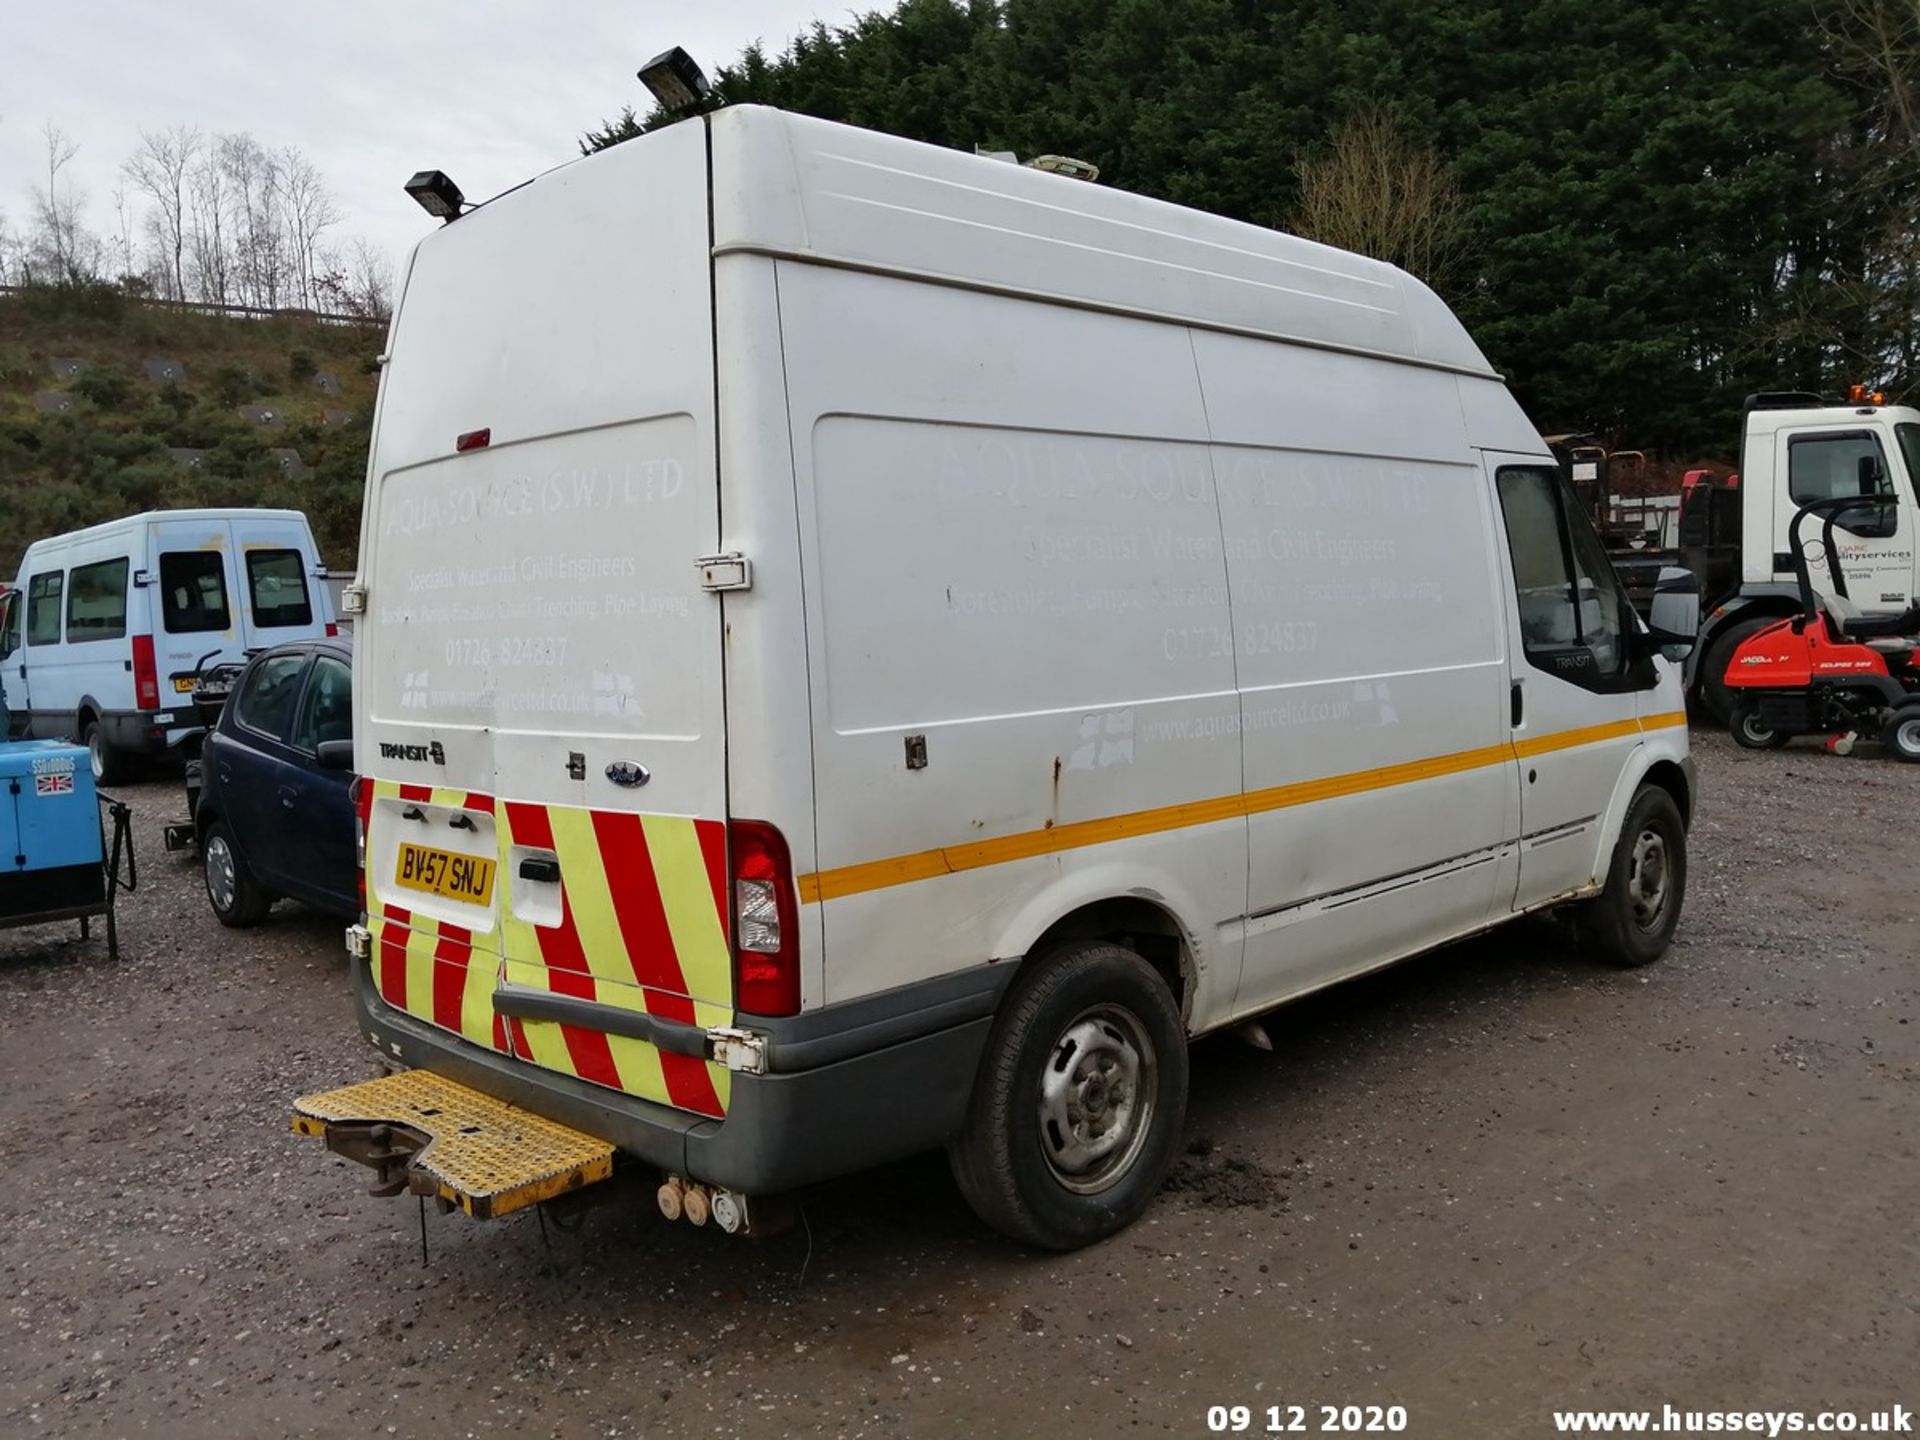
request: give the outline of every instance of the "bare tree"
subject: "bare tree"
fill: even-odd
[[[85,228],[82,218],[86,197],[65,172],[80,148],[49,120],[43,127],[46,161],[45,186],[33,189],[35,231],[30,241],[28,264],[39,272],[30,274],[30,279],[72,284],[96,278],[102,257],[100,240]]]
[[[286,276],[284,236],[278,219],[281,179],[278,158],[246,133],[222,136],[217,145],[228,191],[234,230],[234,271],[241,295],[248,303],[269,308],[277,307]]]
[[[1920,149],[1920,0],[1825,0],[1816,16],[1842,67],[1870,78],[1883,91],[1889,137],[1904,148],[1909,158]]]
[[[154,231],[169,260],[170,295],[177,300],[187,296],[185,260],[189,202],[188,180],[202,145],[199,129],[181,124],[169,130],[141,132],[139,149],[122,166],[124,177],[151,200],[155,208]]]
[[[383,321],[391,318],[393,269],[389,256],[363,238],[356,237],[345,251],[329,250],[322,258],[323,269],[317,280],[317,296],[324,308],[338,313]]]
[[[328,187],[315,166],[298,148],[290,145],[279,152],[278,161],[281,179],[279,191],[293,282],[300,304],[311,308],[316,305],[320,260],[319,247],[322,235],[341,219]]]
[[[1303,160],[1298,166],[1299,206],[1292,228],[1301,236],[1397,264],[1438,288],[1444,286],[1472,251],[1472,229],[1465,201],[1451,167],[1433,146],[1406,135],[1391,112],[1371,108],[1358,111],[1336,128],[1326,151]]]
[[[188,176],[187,241],[191,257],[194,292],[200,300],[215,304],[227,304],[231,297],[231,260],[226,237],[227,196],[224,167],[213,150],[203,150]]]

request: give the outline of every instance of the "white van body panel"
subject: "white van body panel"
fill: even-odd
[[[450,1063],[688,1175],[746,1189],[781,1188],[945,1139],[959,1123],[996,1003],[1025,959],[1063,934],[1132,942],[1178,983],[1190,1034],[1598,886],[1632,788],[1650,774],[1691,794],[1677,682],[1670,665],[1603,696],[1545,675],[1526,651],[1496,476],[1500,465],[1552,466],[1531,425],[1444,304],[1394,267],[1135,195],[812,120],[742,106],[643,136],[514,190],[421,243],[394,327],[364,521],[355,740],[369,785],[369,962],[359,996],[368,1033],[414,1063]],[[790,851],[800,930],[798,1015],[734,1014],[726,934],[678,990],[634,976],[685,940],[671,907],[705,886],[731,927],[732,823],[777,826]],[[423,834],[501,861],[498,894],[469,913],[391,885],[398,848]],[[552,879],[524,878],[517,806],[582,839]],[[591,919],[658,891],[673,934]],[[637,817],[655,849],[639,860],[593,838]],[[605,674],[631,677],[631,710],[594,711]],[[738,554],[730,586],[702,589],[696,559]],[[501,1022],[537,986],[554,1021]],[[609,761],[644,764],[644,788],[613,787]],[[555,588],[582,555],[596,558],[591,584]],[[456,438],[485,427],[490,443],[456,454]]]
[[[70,593],[63,593],[58,637],[47,643],[30,643],[30,616],[22,615],[22,644],[8,659],[10,705],[31,712],[34,734],[77,738],[89,717],[106,723],[117,749],[161,750],[200,732],[199,722],[187,699],[197,667],[241,660],[249,649],[323,635],[336,620],[307,518],[296,510],[232,508],[149,512],[34,542],[23,555],[19,575],[20,607],[27,609],[33,578],[60,573],[66,591],[75,571],[104,564],[125,565],[124,624],[109,638],[86,637]],[[142,705],[135,686],[135,642],[150,643],[157,675],[157,703]],[[191,571],[199,584],[190,604],[180,603],[178,564]]]

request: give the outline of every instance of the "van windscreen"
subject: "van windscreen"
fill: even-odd
[[[231,625],[222,554],[217,551],[162,552],[159,562],[164,628],[172,634],[226,631]]]
[[[253,623],[261,627],[311,625],[313,616],[300,552],[290,549],[257,549],[246,552]]]

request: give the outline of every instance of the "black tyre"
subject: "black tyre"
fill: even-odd
[[[271,898],[253,881],[224,821],[214,821],[202,839],[203,878],[210,905],[221,924],[234,928],[247,928],[259,924],[271,907]]]
[[[1735,741],[1744,748],[1759,750],[1777,749],[1785,745],[1792,737],[1790,732],[1772,728],[1762,719],[1757,704],[1742,700],[1734,708],[1729,723],[1730,732]]]
[[[1596,959],[1619,967],[1640,967],[1659,959],[1667,951],[1684,903],[1687,874],[1686,828],[1676,803],[1665,790],[1651,784],[1640,788],[1625,817],[1602,894],[1579,907],[1574,916],[1584,949]]]
[[[89,750],[91,768],[96,784],[107,785],[119,783],[128,777],[129,766],[127,757],[108,743],[103,728],[98,720],[88,719],[82,728],[81,741]]]
[[[1014,985],[993,1026],[963,1130],[949,1145],[951,1171],[970,1205],[985,1223],[1016,1240],[1046,1249],[1071,1250],[1114,1234],[1139,1217],[1157,1193],[1176,1154],[1189,1087],[1187,1041],[1179,1009],[1162,979],[1137,953],[1103,942],[1076,942],[1042,959]]]
[[[1715,721],[1729,724],[1739,697],[1733,688],[1726,685],[1724,677],[1738,647],[1754,634],[1778,622],[1780,616],[1764,616],[1736,622],[1718,634],[1702,658],[1699,672],[1698,695],[1701,708]]]
[[[1895,758],[1908,763],[1920,763],[1920,705],[1909,704],[1895,710],[1886,723],[1882,733],[1882,743]]]

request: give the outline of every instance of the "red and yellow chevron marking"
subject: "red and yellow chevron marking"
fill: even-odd
[[[726,929],[725,825],[714,821],[506,801],[459,791],[373,780],[363,787],[363,807],[382,798],[473,810],[494,817],[499,860],[495,934],[480,937],[390,905],[370,919],[376,987],[388,1002],[466,1038],[566,1075],[715,1118],[725,1115],[730,1089],[726,1067],[660,1050],[647,1042],[555,1021],[514,1019],[503,1023],[492,1011],[492,992],[501,983],[561,994],[707,1028],[731,1024],[732,964]],[[514,846],[554,852],[561,868],[561,915],[558,924],[537,924],[514,912],[510,855]]]

